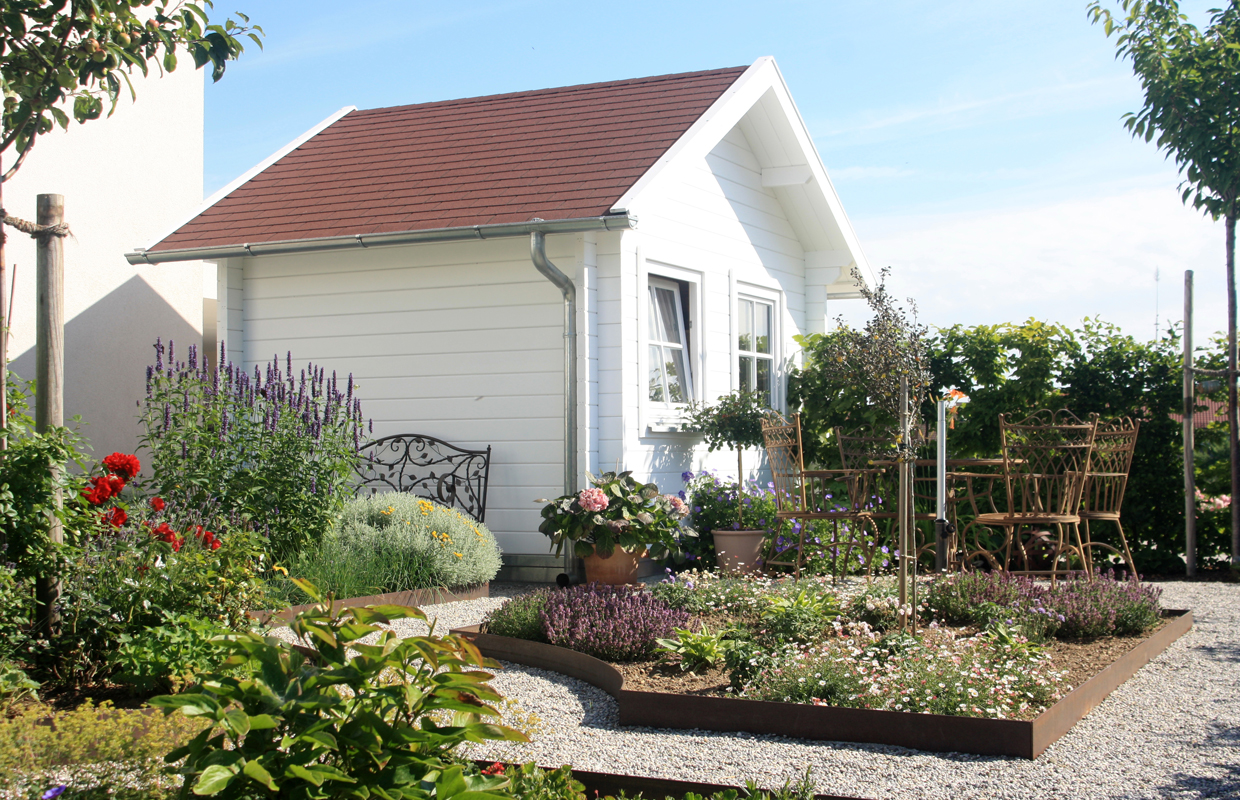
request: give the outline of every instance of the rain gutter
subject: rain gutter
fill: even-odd
[[[127,261],[133,265],[265,256],[344,250],[357,248],[454,241],[474,241],[530,235],[622,230],[636,227],[636,218],[626,212],[611,215],[550,221],[537,220],[520,223],[507,223],[386,233],[361,234],[220,246],[152,251],[140,248],[125,254]]]

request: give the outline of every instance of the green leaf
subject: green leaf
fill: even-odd
[[[243,773],[272,791],[278,790],[278,786],[274,781],[273,777],[263,765],[258,760],[251,760],[246,762],[243,769]]]
[[[231,767],[218,764],[214,764],[205,769],[193,786],[193,793],[197,795],[213,795],[225,789],[237,774],[236,766]]]

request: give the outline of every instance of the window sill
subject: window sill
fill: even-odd
[[[657,408],[648,410],[647,415],[646,434],[698,435],[696,431],[688,431],[684,408]]]

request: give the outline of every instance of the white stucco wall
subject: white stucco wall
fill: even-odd
[[[143,395],[145,366],[153,361],[151,346],[157,336],[176,340],[179,349],[201,338],[203,265],[196,262],[134,268],[123,256],[184,219],[202,200],[203,146],[203,74],[184,64],[178,71],[164,76],[135,77],[136,104],[124,93],[115,115],[41,136],[25,165],[4,188],[4,207],[11,215],[34,220],[37,193],[64,194],[66,217],[74,235],[65,241],[65,416],[81,415],[96,459],[116,450],[133,452],[137,445],[136,401]],[[35,375],[35,245],[28,236],[9,230],[6,261],[17,274],[10,352],[15,372],[30,379]]]
[[[375,437],[400,433],[428,434],[472,450],[493,447],[486,520],[505,552],[547,554],[549,541],[538,532],[540,505],[533,500],[557,496],[563,492],[563,310],[560,292],[534,269],[525,237],[231,260],[220,265],[219,322],[234,362],[242,352],[248,371],[291,350],[296,368],[310,360],[343,378],[353,373],[366,416],[373,419]],[[583,236],[548,236],[548,256],[567,273],[579,275],[584,265]]]
[[[668,492],[680,490],[682,471],[713,468],[728,476],[737,474],[734,451],[709,452],[693,434],[659,431],[660,414],[646,402],[646,289],[649,274],[688,279],[694,282],[693,323],[695,381],[699,399],[712,401],[738,387],[735,322],[737,296],[746,294],[770,300],[775,304],[778,378],[774,391],[777,407],[783,404],[786,366],[799,350],[791,337],[804,331],[805,258],[800,244],[773,190],[762,187],[761,168],[740,127],[732,129],[704,158],[683,160],[645,191],[633,209],[641,223],[611,252],[599,252],[600,320],[600,458],[606,469],[618,462]],[[745,453],[746,477],[753,477],[761,463],[761,451],[756,449]]]

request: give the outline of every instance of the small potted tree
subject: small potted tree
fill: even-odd
[[[736,449],[738,467],[736,508],[737,516],[736,530],[712,530],[719,567],[725,571],[756,571],[767,531],[759,529],[743,529],[744,480],[743,461],[743,448],[763,445],[761,421],[768,408],[756,393],[737,391],[721,397],[713,404],[695,404],[690,407],[688,418],[688,428],[702,434],[711,452],[724,448]]]
[[[570,541],[575,554],[583,559],[587,581],[615,585],[633,582],[640,560],[648,552],[657,559],[665,558],[679,547],[680,537],[695,534],[680,527],[680,521],[687,515],[688,507],[678,496],[661,494],[656,484],[644,484],[632,478],[630,471],[620,473],[608,472],[597,477],[587,474],[592,487],[550,501],[542,510],[543,521],[538,530],[551,539],[558,557]]]

